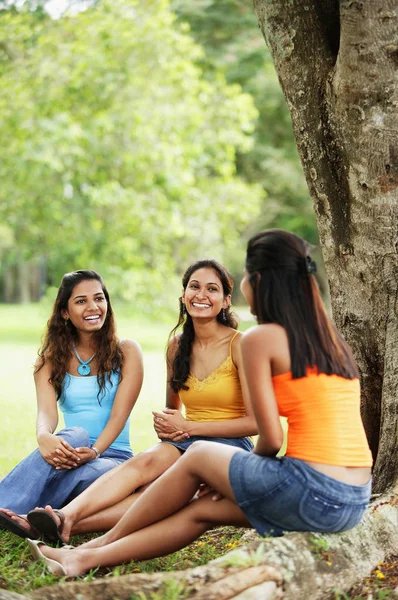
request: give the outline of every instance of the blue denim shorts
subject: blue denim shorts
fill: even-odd
[[[361,486],[352,486],[329,477],[317,471],[301,460],[288,457],[273,458],[263,457],[252,453],[238,452],[232,456],[229,469],[229,478],[237,503],[247,518],[260,535],[279,536],[288,531],[340,532],[350,529],[359,523],[368,505],[371,492],[371,481]]]
[[[239,448],[246,451],[250,452],[253,448],[253,443],[249,437],[231,438],[208,437],[202,436],[193,436],[188,439],[178,442],[167,440],[163,440],[163,443],[168,443],[173,445],[178,448],[181,452],[185,452],[195,441],[208,441],[215,442]]]

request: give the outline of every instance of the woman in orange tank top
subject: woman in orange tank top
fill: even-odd
[[[54,549],[30,542],[34,556],[45,559],[50,570],[69,575],[79,575],[96,566],[110,566],[133,559],[140,560],[169,553],[188,544],[209,528],[222,524],[255,527],[260,534],[279,535],[286,531],[338,532],[352,528],[359,523],[369,502],[371,488],[370,475],[371,458],[360,418],[358,372],[349,348],[326,315],[314,276],[316,265],[310,256],[308,244],[298,236],[279,230],[269,230],[256,235],[249,241],[245,274],[241,288],[259,325],[244,334],[241,345],[244,369],[251,403],[260,435],[254,451],[249,453],[227,446],[201,441],[196,443],[163,475],[148,488],[113,529],[105,535],[74,550]],[[282,444],[281,413],[287,417],[289,425],[287,457],[275,457]],[[211,494],[190,502],[202,481],[215,489],[223,498],[215,503]],[[323,420],[321,425],[314,413],[318,408]]]

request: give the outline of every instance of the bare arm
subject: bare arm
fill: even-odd
[[[241,344],[242,334],[233,339],[232,352],[234,363],[238,370],[242,391],[246,415],[238,418],[219,421],[202,422],[192,421],[187,421],[178,410],[167,410],[175,408],[168,404],[168,408],[162,413],[154,412],[155,418],[160,418],[164,420],[155,429],[166,431],[179,430],[193,436],[222,437],[242,437],[257,434],[257,428],[256,423],[249,399],[248,390],[243,367],[240,343]]]
[[[170,341],[168,345],[166,359],[167,367],[166,402],[166,407],[170,409],[181,410],[182,408],[182,404],[180,399],[178,393],[174,391],[170,385],[170,379],[172,375],[172,365],[178,346],[178,342],[179,336],[174,336]]]
[[[172,374],[172,365],[178,346],[178,336],[174,336],[170,341],[168,345],[166,359],[167,372],[166,393],[166,408],[175,411],[181,411],[182,407],[181,401],[177,392],[174,391],[169,382]],[[183,431],[173,426],[168,426],[166,420],[162,418],[165,415],[153,411],[154,419],[153,426],[160,440],[182,441],[190,436]]]
[[[36,434],[39,450],[44,460],[55,467],[71,468],[77,466],[80,460],[78,452],[59,436],[55,436],[54,433],[58,423],[58,416],[57,401],[55,391],[52,385],[48,381],[51,374],[51,365],[46,361],[44,365],[34,376],[37,400],[37,417]]]
[[[94,445],[100,453],[104,452],[115,440],[122,430],[136,402],[142,386],[143,378],[143,364],[141,348],[137,342],[130,340],[124,340],[122,343],[122,349],[124,356],[124,362],[122,372],[122,379],[118,387],[109,419],[105,427],[95,442]]]
[[[273,358],[273,350],[280,340],[275,340],[275,325],[261,325],[245,333],[241,345],[242,349],[243,365],[245,372],[249,396],[258,427],[259,437],[254,452],[264,456],[272,456],[276,455],[283,443],[283,433],[273,386],[271,366]]]

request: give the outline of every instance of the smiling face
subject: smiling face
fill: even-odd
[[[84,280],[77,284],[73,289],[67,305],[67,309],[62,311],[62,315],[64,319],[70,319],[77,330],[88,332],[98,331],[103,325],[105,321],[107,313],[107,302],[101,284],[98,280]]]
[[[227,308],[230,304],[231,296],[224,296],[222,283],[217,273],[213,268],[201,268],[193,272],[182,295],[182,302],[185,304],[187,312],[194,318],[199,317],[216,317],[223,308]]]

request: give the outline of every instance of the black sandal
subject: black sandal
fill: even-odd
[[[25,521],[29,524],[29,529],[25,529],[20,525],[15,520],[10,517],[4,512],[0,510],[0,530],[5,530],[10,532],[22,538],[35,540],[39,539],[40,535],[39,531],[24,517],[17,515],[17,516]]]
[[[52,543],[60,542],[63,546],[65,543],[61,535],[63,529],[65,518],[61,510],[53,509],[54,513],[58,516],[60,520],[59,526],[56,521],[48,511],[41,508],[32,510],[28,513],[27,518],[30,524],[48,541]]]

